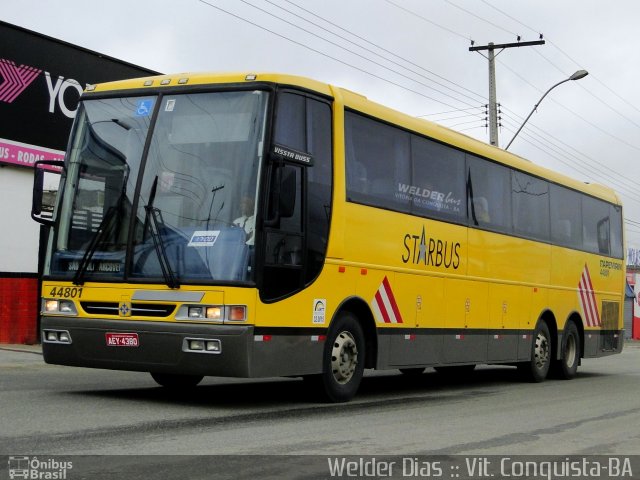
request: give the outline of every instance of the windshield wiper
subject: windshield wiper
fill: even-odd
[[[109,208],[102,221],[98,227],[87,248],[82,258],[72,281],[74,285],[84,285],[84,276],[91,260],[97,248],[103,241],[108,233],[111,229],[111,225],[116,223],[111,221],[116,218],[116,213],[119,209],[119,205],[109,207]]]
[[[158,181],[157,174],[151,189],[148,205],[144,206],[145,212],[145,222],[148,226],[158,258],[165,282],[169,288],[175,289],[180,287],[179,282],[171,268],[164,241],[160,232],[160,227],[165,228],[165,224],[162,217],[161,211],[157,208],[153,207]]]
[[[117,217],[116,213],[122,210],[122,204],[126,195],[126,187],[130,170],[128,165],[124,164],[125,168],[123,177],[122,190],[115,204],[108,209],[85,251],[72,281],[74,285],[84,285],[84,277],[89,264],[98,246],[102,244],[110,230],[118,222],[113,222]]]

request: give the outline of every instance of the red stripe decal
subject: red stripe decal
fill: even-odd
[[[403,323],[403,320],[399,310],[388,280],[386,275],[383,280],[383,285],[396,318],[397,323]]]
[[[391,321],[383,301],[381,295],[380,291],[377,291],[375,295],[375,300],[382,315],[385,323],[391,323]]]

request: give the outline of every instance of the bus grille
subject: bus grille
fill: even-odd
[[[172,314],[175,309],[175,305],[163,304],[133,303],[131,305],[131,316],[158,317],[167,317]],[[98,315],[119,316],[119,304],[115,302],[81,302],[81,305],[84,311],[89,314]]]

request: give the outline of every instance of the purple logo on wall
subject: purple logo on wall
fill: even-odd
[[[43,70],[37,68],[23,65],[18,66],[12,61],[4,59],[0,59],[0,76],[2,79],[2,83],[0,83],[0,101],[11,103],[29,86]]]

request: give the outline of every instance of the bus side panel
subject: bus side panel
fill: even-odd
[[[443,357],[444,363],[475,363],[487,362],[487,308],[488,284],[484,282],[471,281],[448,278],[445,281],[445,290],[447,310],[443,346]]]
[[[341,304],[348,298],[355,294],[355,287],[360,275],[360,268],[341,265],[333,259],[324,265],[320,275],[310,286],[290,297],[271,303],[265,303],[258,301],[256,305],[255,330],[251,368],[252,376],[276,376],[318,374],[322,372],[322,357],[327,334],[330,324]]]
[[[558,332],[557,345],[561,345],[564,330],[567,320],[571,314],[576,313],[581,317],[580,324],[576,326],[580,329],[588,326],[584,322],[584,313],[579,304],[579,294],[578,290],[581,276],[585,267],[585,254],[582,252],[560,247],[552,247],[551,280],[551,284],[555,287],[550,291],[549,300],[551,306],[557,322]],[[556,349],[556,358],[560,357],[560,349]]]
[[[518,286],[493,283],[489,285],[489,324],[488,347],[488,361],[493,362],[517,361],[519,337],[519,319],[523,317],[526,311],[526,306],[524,302],[520,301],[524,288]]]
[[[531,354],[532,332],[541,313],[547,308],[547,295],[544,288],[549,282],[550,246],[524,239],[475,229],[469,229],[469,276],[484,279],[489,283],[487,321],[488,329],[488,361],[528,360]]]
[[[379,332],[389,344],[387,367],[394,368],[434,365],[440,363],[442,344],[441,330],[435,328],[443,323],[444,316],[443,287],[443,278],[416,274],[394,274],[394,295],[402,320],[403,329],[380,327]]]
[[[322,356],[325,342],[319,335],[315,335],[311,332],[306,333],[299,332],[290,334],[258,335],[254,336],[251,367],[251,377],[290,376],[316,374],[322,372]]]

